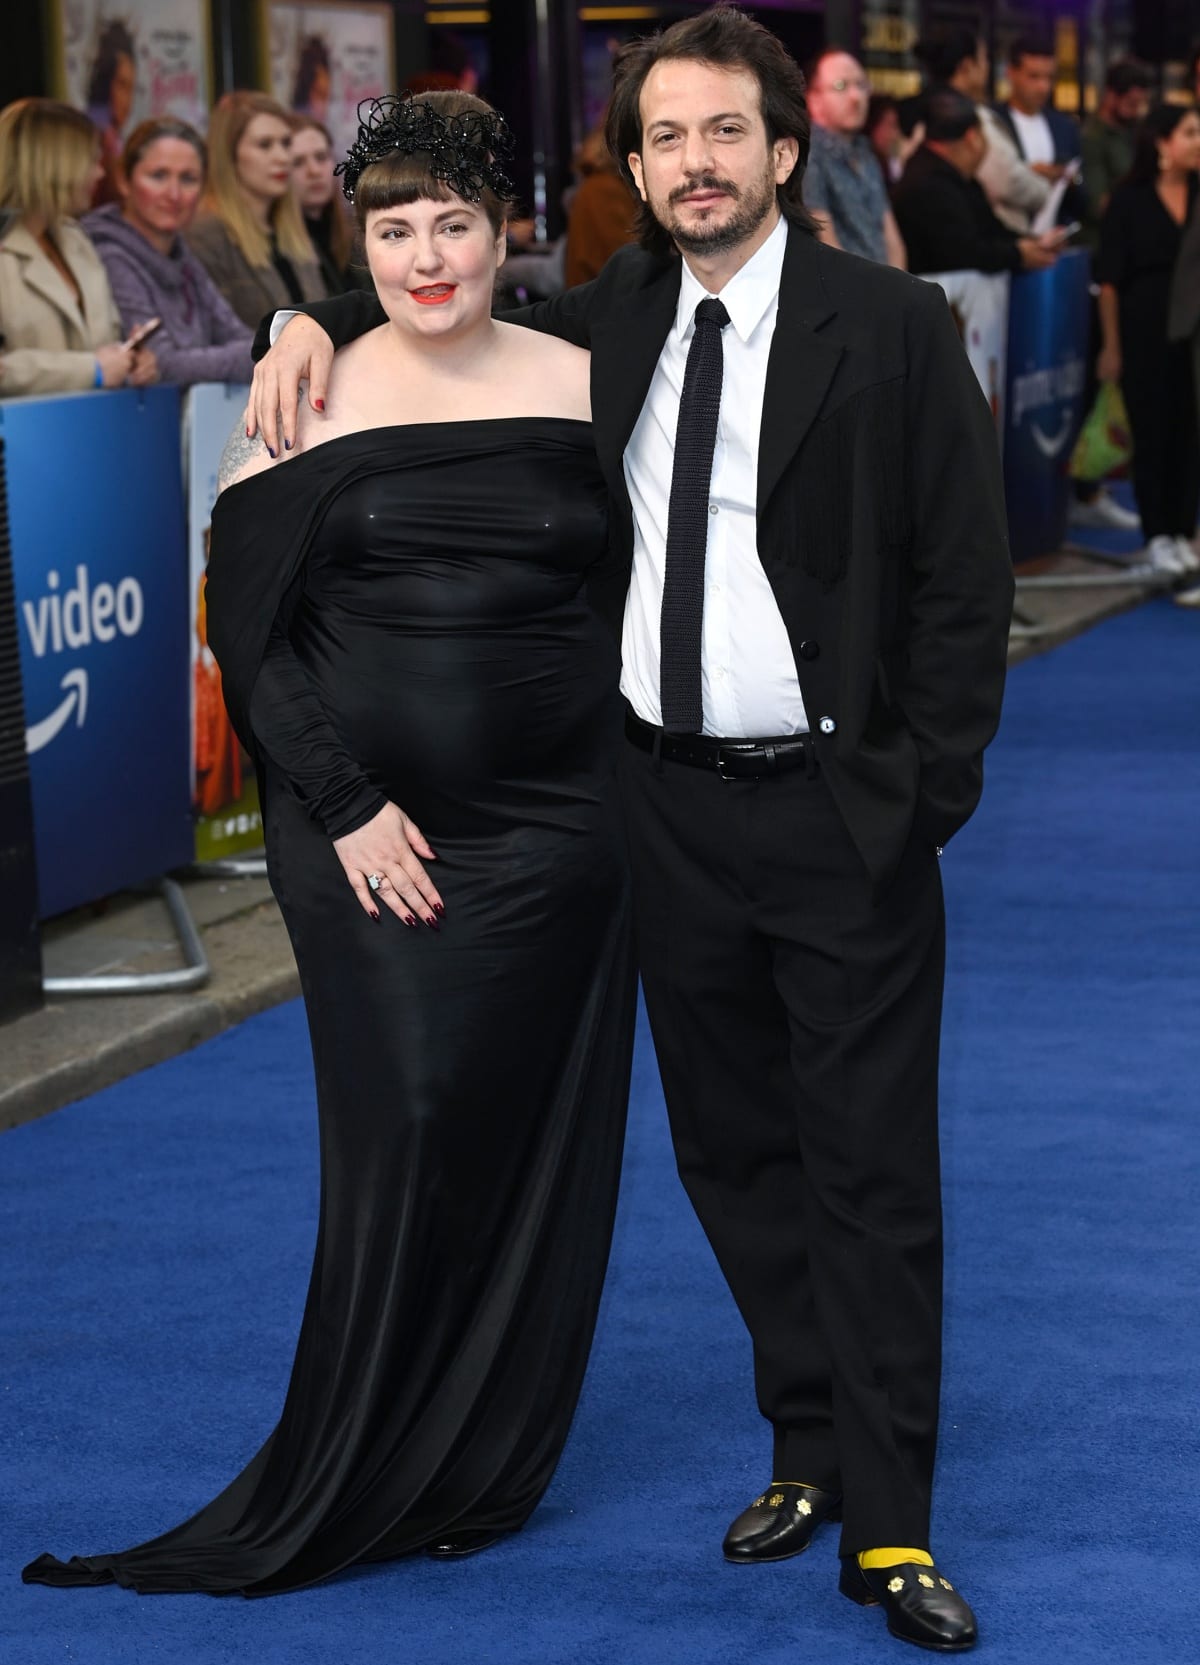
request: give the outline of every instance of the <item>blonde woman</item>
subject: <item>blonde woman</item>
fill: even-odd
[[[201,211],[186,239],[238,316],[253,328],[267,312],[329,294],[291,186],[292,123],[287,111],[267,95],[237,90],[224,96],[215,107],[208,131],[210,178]]]
[[[121,343],[121,322],[103,262],[74,218],[86,208],[102,172],[97,131],[87,117],[73,108],[45,98],[26,98],[0,110],[0,201],[10,216],[0,236],[0,328],[5,344],[1,391],[4,397],[145,384],[158,378],[153,352]]]

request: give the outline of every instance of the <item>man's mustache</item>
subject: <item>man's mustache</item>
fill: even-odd
[[[714,175],[701,175],[690,180],[670,193],[668,201],[674,203],[682,200],[700,191],[713,191],[729,195],[736,199],[739,193],[735,185]]]

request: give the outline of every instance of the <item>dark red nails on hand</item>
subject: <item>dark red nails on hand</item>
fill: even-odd
[[[325,408],[325,403],[323,399],[318,399],[314,401],[314,405],[317,410],[323,412]]]
[[[405,925],[411,928],[415,928],[417,923],[416,917],[410,914],[404,916],[404,921]]]
[[[445,913],[444,905],[440,903],[433,904],[434,911],[439,917],[443,917]]]

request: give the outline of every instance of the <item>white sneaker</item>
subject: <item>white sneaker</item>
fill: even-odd
[[[1186,572],[1200,570],[1200,556],[1193,542],[1183,536],[1176,536],[1175,542],[1181,560],[1183,564],[1180,570]]]
[[[1091,500],[1085,501],[1075,498],[1071,501],[1068,518],[1070,524],[1086,528],[1113,530],[1137,531],[1140,526],[1139,516],[1121,505],[1103,489]]]
[[[1175,538],[1165,534],[1160,534],[1151,539],[1143,553],[1143,564],[1149,565],[1154,571],[1174,575],[1181,575],[1187,569]]]
[[[1176,591],[1172,599],[1176,605],[1188,608],[1200,608],[1200,584],[1192,584],[1190,587]]]

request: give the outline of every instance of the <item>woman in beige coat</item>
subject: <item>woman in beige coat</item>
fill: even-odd
[[[292,123],[285,109],[265,94],[237,90],[223,96],[213,111],[208,131],[209,181],[201,212],[187,236],[188,243],[235,312],[253,329],[266,313],[328,296],[318,261],[291,188]]]
[[[101,172],[97,132],[83,113],[49,99],[28,97],[0,110],[0,201],[10,216],[0,235],[0,394],[4,397],[145,384],[158,378],[152,350],[135,350],[121,342],[121,324],[104,265],[73,217],[85,209]]]

